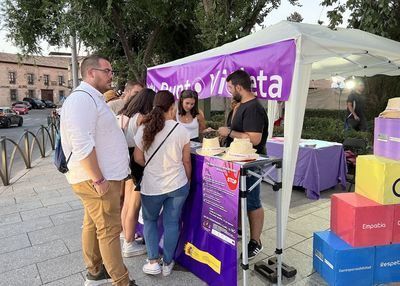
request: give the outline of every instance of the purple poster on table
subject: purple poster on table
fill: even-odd
[[[170,90],[177,98],[182,90],[191,89],[196,90],[199,94],[199,98],[206,98],[212,96],[231,96],[227,88],[226,79],[229,74],[239,69],[243,69],[251,75],[252,89],[259,99],[264,99],[284,101],[288,100],[290,93],[296,54],[296,47],[295,40],[288,40],[280,42],[240,51],[235,53],[217,56],[170,67],[149,68],[147,72],[147,86],[155,90]]]
[[[237,235],[239,187],[239,178],[240,166],[236,164],[217,158],[204,157],[197,155],[192,155],[192,176],[191,189],[183,210],[182,217],[183,225],[176,253],[176,261],[210,285],[237,285]]]

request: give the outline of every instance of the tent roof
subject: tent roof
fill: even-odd
[[[354,75],[359,76],[371,76],[377,74],[396,75],[400,75],[400,43],[395,41],[356,29],[349,29],[339,28],[336,30],[332,30],[325,26],[309,24],[298,23],[286,21],[282,21],[277,24],[216,48],[212,49],[161,65],[150,68],[148,69],[153,69],[179,65],[203,59],[232,53],[289,39],[301,39],[301,56],[304,63],[312,63],[312,68],[311,79],[319,79],[328,78],[335,75],[346,77]]]

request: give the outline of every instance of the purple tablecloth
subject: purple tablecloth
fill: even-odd
[[[333,145],[328,147],[316,148],[300,147],[299,150],[293,185],[304,187],[306,190],[307,197],[311,199],[319,199],[321,191],[336,186],[339,182],[345,189],[346,185],[346,175],[347,169],[344,151],[342,145]],[[267,145],[267,155],[282,158],[283,150],[283,142],[276,142],[268,140]]]

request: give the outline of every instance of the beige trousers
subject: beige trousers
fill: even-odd
[[[110,185],[107,193],[101,196],[97,192],[93,186],[91,181],[85,181],[71,186],[82,202],[84,207],[84,215],[82,235],[82,248],[84,261],[89,272],[93,275],[98,274],[103,263],[113,281],[113,285],[120,286],[127,286],[129,283],[129,275],[122,258],[120,240],[119,236],[122,229],[120,215],[120,193],[124,185],[124,181],[109,181]]]

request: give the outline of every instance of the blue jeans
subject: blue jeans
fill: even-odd
[[[159,235],[157,223],[162,206],[163,208],[163,224],[164,230],[163,259],[166,264],[169,264],[173,259],[179,236],[179,221],[183,205],[189,193],[190,186],[188,182],[186,185],[172,192],[166,194],[153,196],[141,195],[142,209],[144,225],[144,236],[149,260],[159,259]]]
[[[250,192],[248,193],[247,200],[247,211],[253,211],[258,209],[262,207],[262,205],[260,197],[260,188],[261,183],[260,183]],[[249,176],[247,177],[246,178],[246,188],[249,189],[258,179],[257,177],[253,176]]]

